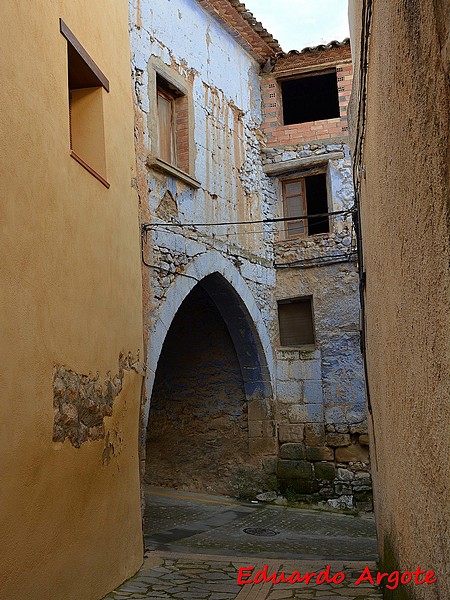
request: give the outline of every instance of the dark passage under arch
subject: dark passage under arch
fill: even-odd
[[[242,488],[258,476],[261,459],[252,452],[249,443],[248,407],[253,403],[265,406],[271,391],[268,371],[263,358],[261,346],[249,314],[236,292],[222,276],[214,273],[195,286],[181,305],[168,331],[159,360],[151,400],[147,439],[146,482],[154,484],[214,493],[242,494]]]

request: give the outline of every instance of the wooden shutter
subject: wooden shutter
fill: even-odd
[[[158,130],[159,152],[159,158],[171,164],[176,164],[175,158],[174,129],[174,100],[160,90],[158,90],[157,98],[158,106]]]
[[[306,199],[304,179],[301,179],[293,181],[287,181],[283,183],[284,215],[289,218],[306,215]],[[285,222],[286,237],[295,237],[306,233],[306,220],[295,220]]]
[[[278,302],[278,311],[280,335],[280,342],[281,346],[294,346],[315,344],[314,333],[311,298],[303,298],[299,299],[282,301]]]

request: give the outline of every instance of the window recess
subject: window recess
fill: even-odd
[[[284,217],[291,218],[295,220],[286,221],[285,226],[285,230],[286,238],[292,238],[300,236],[307,236],[329,232],[330,228],[329,218],[327,214],[329,212],[328,205],[326,174],[322,173],[290,180],[283,181],[283,193]],[[302,217],[297,220],[294,217]]]
[[[312,297],[308,297],[280,300],[278,302],[278,312],[280,339],[280,345],[288,347],[296,346],[311,345],[315,343],[312,301]]]
[[[103,104],[103,91],[109,92],[109,81],[92,59],[62,19],[60,19],[60,31],[67,41],[69,113],[70,145],[70,153],[73,158],[107,187],[109,187],[106,177],[106,161]]]
[[[189,173],[189,138],[188,115],[188,99],[186,95],[158,74],[156,78],[157,90],[157,120],[158,158],[172,166],[182,170],[186,173]]]
[[[304,74],[298,77],[282,80],[280,82],[283,106],[283,119],[284,125],[303,123],[340,117],[338,87],[336,69],[329,71]]]

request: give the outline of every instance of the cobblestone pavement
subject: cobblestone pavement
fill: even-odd
[[[176,554],[151,551],[147,557],[142,568],[137,575],[108,595],[104,600],[136,600],[140,599],[165,600],[286,600],[294,599],[313,600],[373,600],[382,598],[381,591],[365,582],[357,586],[353,585],[367,564],[373,572],[377,569],[374,563],[360,562],[343,562],[335,561],[324,563],[313,561],[284,561],[257,559],[251,558],[247,559],[204,555]],[[237,580],[239,567],[255,566],[254,574],[264,566],[268,565],[268,574],[284,571],[287,577],[296,570],[303,575],[307,572],[318,572],[330,564],[332,575],[340,571],[344,573],[346,577],[342,584],[326,584],[282,583],[274,585],[269,583],[238,585]]]
[[[372,515],[358,517],[321,511],[305,510],[262,504],[243,503],[227,498],[188,493],[184,494],[148,487],[145,496],[147,505],[144,526],[145,546],[147,550],[170,551],[237,556],[261,555],[267,558],[330,560],[376,560],[377,556],[374,519]],[[247,529],[269,529],[276,533],[272,536],[258,536],[245,534]]]
[[[254,505],[225,498],[178,492],[149,487],[145,489],[146,507],[144,534],[146,551],[144,564],[137,575],[106,596],[104,600],[286,600],[291,599],[316,600],[371,600],[383,597],[378,589],[365,583],[358,586],[353,585],[367,564],[375,572],[376,549],[373,517],[361,517],[264,505]],[[269,574],[284,572],[287,578],[291,573],[317,573],[330,565],[331,576],[342,570],[346,579],[340,584],[317,584],[314,577],[310,583],[262,583],[238,584],[238,572],[240,568],[254,566],[253,577],[266,564]],[[264,536],[249,535],[244,529],[270,529],[274,535]]]

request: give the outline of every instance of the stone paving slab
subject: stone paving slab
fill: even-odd
[[[103,600],[136,600],[140,599],[157,600],[302,600],[380,600],[383,596],[378,588],[364,583],[357,587],[353,584],[367,564],[375,572],[376,567],[374,562],[338,561],[290,561],[248,557],[213,556],[151,551],[147,554],[143,565],[139,572],[131,579],[106,596]],[[253,576],[266,565],[268,574],[285,572],[286,577],[298,570],[303,575],[308,572],[318,572],[330,564],[331,575],[340,571],[345,574],[345,580],[338,585],[330,584],[280,583],[275,585],[271,582],[241,585],[237,583],[239,568],[254,566]]]

